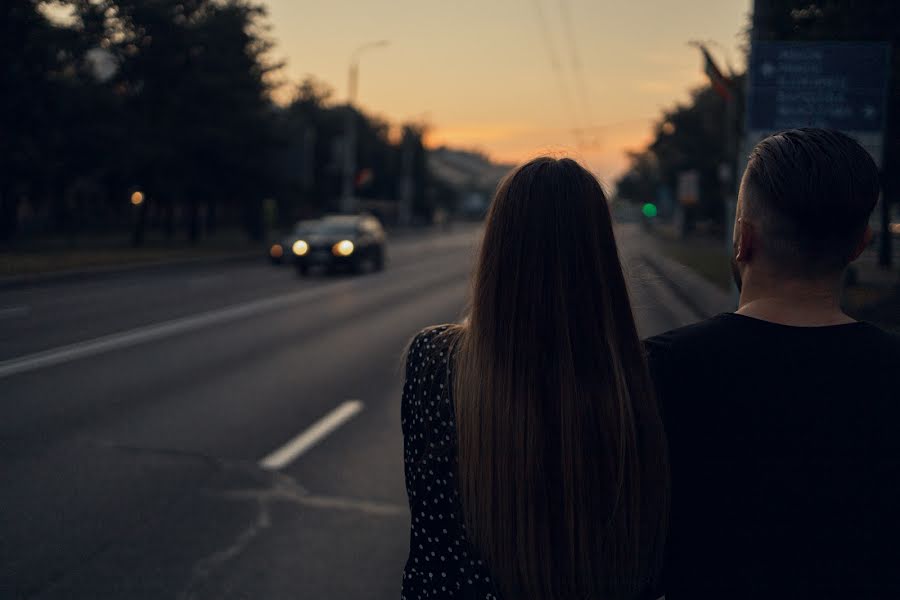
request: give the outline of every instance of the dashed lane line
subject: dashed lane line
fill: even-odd
[[[279,470],[291,463],[358,413],[363,409],[363,403],[358,400],[348,400],[339,405],[308,428],[268,455],[260,461],[259,465],[266,470]]]

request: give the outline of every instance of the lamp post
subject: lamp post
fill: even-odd
[[[360,46],[352,53],[348,76],[348,97],[346,110],[343,171],[341,203],[341,212],[348,213],[353,212],[355,208],[355,187],[354,182],[356,167],[356,141],[357,135],[355,118],[353,106],[356,100],[358,77],[359,62],[361,54],[368,50],[387,46],[390,42],[386,40],[380,40],[367,43]]]

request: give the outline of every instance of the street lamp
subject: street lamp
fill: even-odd
[[[390,42],[385,39],[364,44],[355,49],[351,56],[348,77],[348,98],[346,110],[343,176],[342,186],[341,211],[345,213],[353,212],[355,205],[354,182],[356,166],[356,141],[357,133],[353,106],[356,100],[359,64],[361,54],[368,50],[387,46]]]
[[[132,192],[129,197],[129,201],[133,208],[133,225],[132,244],[135,248],[143,244],[146,215],[146,195],[142,190],[132,188]]]

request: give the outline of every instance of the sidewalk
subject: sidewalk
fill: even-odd
[[[170,238],[162,231],[155,229],[147,232],[142,245],[134,247],[129,231],[88,234],[84,233],[75,237],[52,235],[23,236],[5,243],[0,248],[0,285],[93,275],[101,273],[121,272],[169,265],[200,264],[263,256],[264,244],[249,240],[244,231],[233,227],[223,227],[214,232],[207,232],[192,244],[185,231],[178,230]]]
[[[697,233],[683,239],[671,224],[655,223],[647,230],[657,243],[659,252],[688,267],[722,290],[729,293],[733,290],[733,279],[730,263],[730,256],[723,235],[712,235],[708,233]]]
[[[664,224],[656,225],[648,231],[647,239],[652,240],[653,251],[645,253],[645,260],[660,271],[663,276],[682,292],[683,299],[701,298],[700,303],[695,306],[701,314],[710,314],[711,309],[724,306],[733,311],[737,301],[736,294],[730,286],[731,275],[723,242],[701,237],[679,239]],[[845,309],[854,318],[871,322],[886,329],[900,331],[900,238],[895,238],[893,246],[893,267],[889,271],[879,267],[877,246],[871,246],[850,267],[842,301]]]
[[[675,295],[701,319],[710,317],[720,313],[734,310],[736,306],[736,297],[697,272],[666,253],[663,246],[650,231],[645,237],[647,243],[640,253],[641,258],[669,287]]]
[[[182,255],[161,259],[138,260],[129,262],[98,264],[75,268],[48,271],[22,272],[12,275],[0,275],[0,290],[13,287],[43,283],[58,282],[89,278],[107,277],[140,271],[149,271],[154,269],[208,266],[261,259],[265,256],[260,251],[250,251],[225,253],[208,256],[188,256]],[[4,255],[0,255],[0,260],[4,263],[9,259]],[[3,264],[3,272],[6,272],[6,264]]]

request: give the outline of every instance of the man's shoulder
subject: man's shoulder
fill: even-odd
[[[698,364],[708,365],[718,357],[728,356],[728,344],[733,343],[734,323],[727,312],[696,323],[671,330],[644,340],[645,355],[650,373],[659,393],[664,395],[671,386],[680,386],[684,379],[696,373]]]
[[[665,332],[648,338],[644,340],[645,347],[651,355],[657,353],[666,353],[674,350],[689,349],[697,345],[707,347],[717,339],[724,339],[730,334],[732,326],[729,313],[723,313],[702,321]]]
[[[886,355],[900,359],[900,333],[886,330],[870,323],[866,322],[861,324],[860,330],[865,337],[866,346],[878,354]]]
[[[856,355],[871,357],[877,363],[900,361],[900,335],[887,331],[869,323],[857,323],[853,325],[818,328],[798,328],[779,325],[730,313],[724,313],[700,322],[673,330],[645,339],[644,344],[651,370],[659,368],[662,363],[676,362],[681,358],[692,359],[700,355],[710,360],[734,348],[735,341],[742,338],[746,344],[758,343],[764,333],[769,344],[774,343],[773,337],[795,343],[799,340],[805,340],[802,346],[808,348],[812,339],[816,343],[823,343],[823,348],[833,348],[837,346],[853,349]],[[799,336],[798,330],[804,331],[809,335]]]

